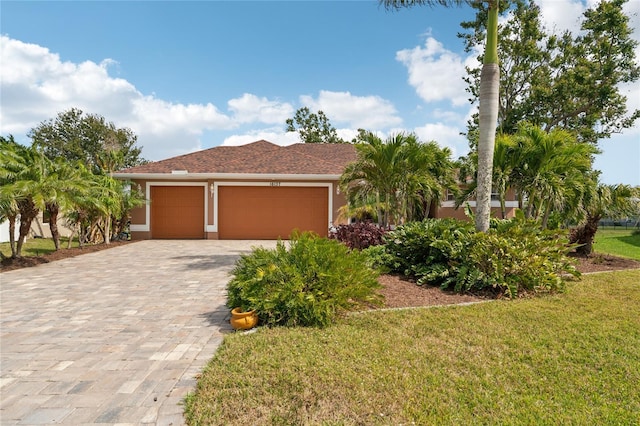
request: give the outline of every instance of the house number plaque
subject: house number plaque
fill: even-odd
[[[281,185],[281,182],[272,181],[271,183],[270,181],[270,186],[275,187],[277,187]]]

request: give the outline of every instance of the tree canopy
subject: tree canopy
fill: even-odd
[[[107,122],[104,117],[93,114],[84,114],[82,110],[73,108],[58,114],[56,118],[44,121],[30,131],[28,135],[32,140],[35,147],[42,150],[45,156],[51,159],[62,157],[71,162],[81,161],[94,175],[142,164],[146,162],[141,156],[141,147],[136,146],[137,137],[129,128],[117,128],[113,122]]]
[[[499,43],[501,75],[499,114],[499,132],[510,134],[516,133],[520,122],[527,121],[549,132],[557,128],[575,132],[579,141],[595,144],[598,140],[631,127],[640,116],[640,110],[627,111],[626,99],[620,84],[637,82],[640,77],[640,70],[634,50],[638,43],[632,39],[629,19],[622,9],[627,0],[612,0],[599,2],[595,7],[587,10],[582,18],[580,34],[576,34],[566,31],[561,34],[553,34],[542,25],[539,8],[533,0],[508,0],[502,13],[509,13],[511,17],[502,24],[499,33]],[[487,8],[482,1],[473,5],[478,11],[476,20],[460,24],[467,31],[458,35],[464,39],[467,52],[482,47]],[[467,84],[473,101],[479,98],[480,68],[468,70]],[[471,146],[477,142],[477,117],[468,125]]]
[[[332,126],[328,118],[323,111],[320,110],[316,113],[312,113],[308,107],[302,107],[296,111],[295,116],[286,120],[286,132],[299,132],[300,138],[303,143],[345,143],[347,142],[338,137],[336,129]]]

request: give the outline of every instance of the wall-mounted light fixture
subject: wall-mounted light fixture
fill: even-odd
[[[209,189],[210,189],[210,193],[211,197],[213,197],[215,188],[213,183],[211,183]]]

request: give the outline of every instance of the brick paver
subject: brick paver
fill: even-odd
[[[239,254],[248,252],[253,245],[274,246],[275,242],[194,240],[190,241],[142,241],[51,263],[0,274],[0,397],[0,421],[2,425],[78,424],[145,424],[178,425],[183,423],[181,401],[195,387],[196,377],[221,343],[224,333],[230,332],[225,292],[230,270]]]

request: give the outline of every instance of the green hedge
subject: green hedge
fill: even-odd
[[[302,326],[325,326],[331,324],[343,312],[361,304],[378,304],[382,301],[375,291],[380,285],[377,280],[378,272],[368,266],[366,255],[356,250],[352,251],[338,241],[321,238],[311,233],[293,234],[288,249],[281,240],[274,249],[255,248],[251,254],[241,256],[232,272],[233,277],[228,286],[228,297],[227,306],[231,308],[240,307],[244,310],[255,309],[262,324],[271,325]]]

